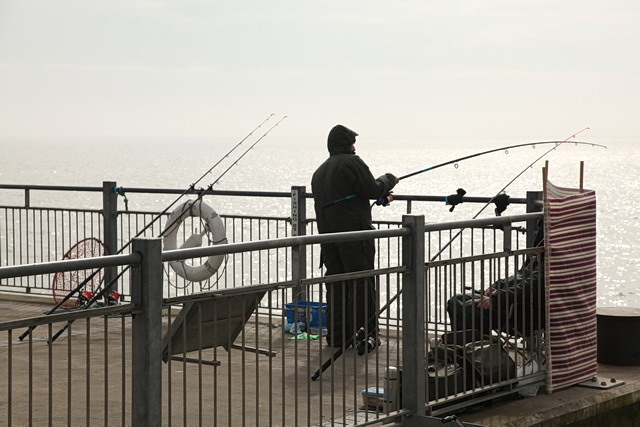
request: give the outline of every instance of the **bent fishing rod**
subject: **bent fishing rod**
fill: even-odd
[[[484,210],[512,184],[523,175],[526,171],[530,169],[539,161],[564,143],[570,139],[574,138],[581,133],[591,128],[586,127],[581,130],[561,141],[545,152],[520,172],[512,179],[499,191],[474,215],[472,219],[476,219]],[[439,250],[431,259],[431,262],[441,255],[443,251],[447,248],[460,236],[464,229],[460,229],[449,241],[446,245]],[[589,144],[595,147],[598,146],[606,149],[606,146],[597,144]]]
[[[272,113],[242,139],[199,178],[193,183],[161,212],[154,218],[121,248],[115,253],[120,255],[133,241],[133,240],[141,235],[172,208],[179,200],[187,194],[195,190],[195,186],[209,174],[226,158],[227,158],[270,119],[276,114]],[[97,269],[82,282],[72,290],[50,310],[44,314],[48,315],[52,314],[74,295],[80,291],[101,269]],[[99,292],[91,298],[83,308],[88,307],[104,295],[107,290],[119,279],[128,268],[121,272],[106,286]],[[241,158],[259,142],[287,116],[285,116],[267,131],[242,154]],[[230,169],[238,163],[238,158],[233,164],[224,171],[223,175],[219,176],[208,188],[209,189],[219,181]],[[27,330],[18,338],[22,341],[34,327]],[[206,190],[200,190],[197,198],[201,198],[203,194]],[[164,234],[164,230],[160,235]],[[181,214],[178,219],[182,216]]]
[[[536,146],[541,145],[554,144],[552,150],[567,141],[544,141],[529,143],[525,143],[506,146],[484,151],[468,155],[451,160],[404,175],[398,178],[399,181],[427,172],[449,165],[453,164],[455,168],[458,168],[458,163],[472,158],[478,157],[496,152],[504,151],[506,155],[509,154],[509,150],[524,147],[531,147],[535,149]],[[334,201],[326,203],[323,207],[324,208],[330,207],[338,203],[358,197],[358,194],[351,194]],[[605,145],[586,142],[574,141],[574,145],[586,145],[596,147],[607,148]],[[571,139],[583,131],[590,128],[586,128],[571,136]],[[376,202],[378,205],[383,204]]]
[[[533,167],[537,162],[561,145],[570,139],[574,138],[579,134],[590,128],[586,127],[562,141],[552,142],[543,142],[535,144],[556,144],[552,148],[545,152],[520,172],[511,180],[493,197],[482,208],[472,219],[476,219],[491,203],[497,197],[529,169]],[[365,351],[370,353],[376,345],[375,341],[371,346],[368,342],[368,337],[364,336],[364,330],[362,327],[350,338],[345,343],[345,348],[347,348],[355,343],[358,348],[358,354],[362,355]],[[344,349],[341,347],[331,356],[322,365],[311,377],[314,382],[336,359],[342,355]],[[370,317],[369,322],[378,317],[389,308],[394,301],[403,293],[401,288],[398,292]],[[431,263],[461,234],[463,229],[461,229],[437,254],[430,259]],[[455,160],[430,168],[424,169],[405,176],[411,176],[449,164],[455,163]],[[584,143],[579,143],[576,145],[591,145],[595,147],[607,148],[606,146],[598,144]],[[478,154],[464,157],[469,158],[488,153],[488,152]],[[503,150],[497,149],[488,151],[493,152]],[[519,144],[518,147],[532,144]]]
[[[288,116],[284,116],[268,130],[246,150],[214,181],[205,189],[200,190],[194,203],[202,198],[202,196],[221,180],[226,174],[232,168],[250,151]],[[88,308],[105,294],[129,268],[129,266],[127,266],[113,279],[98,292],[83,306],[79,310],[83,310]],[[180,221],[184,213],[194,205],[192,204],[188,206],[185,206],[182,212],[170,223],[166,224],[165,228],[158,237],[163,237],[165,233],[173,227],[176,223]],[[48,343],[50,344],[56,340],[69,326],[72,322],[72,320],[63,326],[57,333],[52,336]],[[79,285],[76,289],[79,291],[82,285]],[[130,244],[133,240],[132,238],[129,242]]]

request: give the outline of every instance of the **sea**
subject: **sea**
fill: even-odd
[[[292,186],[305,186],[310,193],[312,173],[327,157],[324,141],[264,141],[248,140],[238,146],[239,139],[218,138],[214,139],[103,141],[78,142],[0,141],[0,184],[22,184],[101,187],[103,181],[115,181],[125,189],[139,187],[185,189],[194,184],[196,188],[205,188],[212,184],[214,189],[289,192]],[[503,190],[512,197],[525,197],[527,191],[542,191],[542,167],[548,162],[549,180],[560,187],[579,187],[582,161],[584,188],[597,191],[597,235],[598,307],[640,307],[640,204],[636,196],[640,190],[640,149],[635,141],[593,141],[579,140],[608,146],[604,148],[574,144],[568,141],[554,149],[554,145],[530,145],[480,156],[419,174],[401,181],[394,190],[394,194],[443,196],[455,193],[458,188],[464,189],[467,196],[490,197]],[[514,139],[497,141],[387,141],[357,142],[357,153],[369,166],[375,177],[387,172],[402,176],[459,158],[504,146],[529,143],[535,141]],[[207,195],[207,202],[221,214],[251,214],[289,216],[290,205],[281,199],[213,197]],[[482,204],[462,203],[452,212],[442,203],[423,203],[412,206],[412,213],[424,214],[427,222],[454,221],[494,215],[492,208],[481,212]],[[59,206],[83,208],[101,208],[101,194],[91,193],[33,191],[30,195],[31,206]],[[131,193],[127,195],[129,210],[162,210],[176,199],[176,195],[144,195]],[[373,207],[373,219],[399,220],[406,211],[406,203],[397,201],[386,207]],[[24,193],[16,190],[0,190],[0,204],[24,204]],[[512,205],[503,215],[523,213],[524,206]],[[313,215],[313,206],[308,204],[309,217]]]

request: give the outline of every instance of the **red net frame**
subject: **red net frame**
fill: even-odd
[[[91,276],[96,271],[94,269],[80,270],[55,273],[51,287],[54,300],[57,304],[61,301],[72,291]],[[105,245],[98,239],[92,237],[81,240],[68,250],[64,255],[63,260],[97,257],[108,254]],[[78,295],[86,291],[92,294],[99,288],[104,278],[104,270],[100,269],[94,276],[89,279],[82,289],[66,301],[61,307],[64,308],[73,308],[77,307]]]

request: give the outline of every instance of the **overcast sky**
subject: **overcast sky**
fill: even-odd
[[[0,0],[0,143],[7,147],[12,141],[76,139],[84,141],[242,137],[271,113],[289,118],[273,133],[277,140],[316,145],[334,124],[343,123],[366,137],[382,143],[488,139],[512,139],[514,143],[565,138],[588,125],[592,129],[579,139],[608,144],[613,140],[637,141],[640,101],[640,2],[588,0],[350,1],[265,0],[261,1],[127,1]]]

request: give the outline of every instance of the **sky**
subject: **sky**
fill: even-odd
[[[586,126],[591,128],[580,140],[606,144],[615,141],[637,141],[640,101],[640,1],[591,0],[327,1],[280,0],[270,1],[14,0],[0,0],[0,147],[8,148],[20,141],[81,141],[85,143],[119,141],[239,139],[273,112],[269,125],[287,116],[273,133],[274,143],[308,148],[324,142],[329,129],[339,122],[357,131],[361,137],[388,148],[460,141],[508,140],[513,143],[546,140],[563,140]]]

